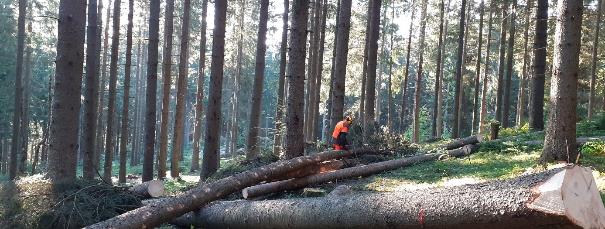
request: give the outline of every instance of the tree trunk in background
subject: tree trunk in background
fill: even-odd
[[[457,53],[456,73],[455,94],[454,98],[453,121],[452,138],[458,138],[460,133],[460,121],[462,110],[461,108],[462,98],[461,94],[463,89],[462,87],[463,53],[465,32],[464,34],[465,26],[465,20],[466,0],[462,0],[459,24],[458,48]]]
[[[134,108],[135,106],[134,117],[134,126],[132,144],[132,151],[130,157],[130,166],[134,166],[138,165],[138,154],[139,156],[141,142],[139,137],[142,129],[140,124],[141,118],[141,112],[143,104],[141,101],[142,95],[142,81],[141,77],[142,69],[141,65],[142,61],[141,44],[141,40],[143,39],[142,30],[142,25],[139,25],[138,32],[137,44],[136,65],[137,71],[135,77],[135,101]]]
[[[191,172],[199,170],[200,166],[199,167],[200,146],[201,142],[200,141],[202,130],[203,105],[204,95],[205,68],[206,64],[206,38],[207,20],[206,22],[208,0],[203,0],[202,5],[200,45],[198,69],[197,90],[196,96],[194,128],[193,142]]]
[[[326,109],[328,114],[325,120],[324,129],[324,134],[327,142],[329,145],[332,141],[331,136],[333,130],[331,124],[331,120],[333,115],[331,111],[332,111],[333,101],[333,95],[332,91],[334,86],[334,82],[336,54],[337,38],[336,33],[338,29],[339,19],[341,0],[337,0],[335,24],[333,45],[332,54],[330,74],[330,78],[328,98]],[[365,91],[365,81],[362,85]],[[373,0],[368,0],[369,4]],[[366,63],[364,63],[364,68],[366,67]],[[364,77],[364,82],[365,80],[365,74]]]
[[[486,45],[486,53],[485,57],[483,81],[483,86],[481,98],[481,106],[479,126],[477,132],[479,134],[481,134],[483,129],[485,128],[487,116],[487,98],[489,79],[492,77],[489,77],[490,55],[491,34],[493,23],[493,13],[494,1],[490,1],[489,10],[489,16],[487,36]]]
[[[533,1],[527,0],[525,10],[525,26],[523,38],[524,39],[523,64],[522,73],[519,84],[518,99],[517,108],[516,123],[517,127],[522,127],[525,120],[525,111],[527,107],[526,100],[526,94],[527,80],[529,75],[528,72],[528,62],[529,58],[528,53],[528,42],[529,26],[530,20],[529,22],[531,12],[533,5]]]
[[[145,182],[153,179],[153,169],[156,128],[157,75],[158,56],[159,36],[159,26],[160,4],[160,0],[151,0],[150,3],[149,26],[149,37],[147,63],[147,75],[145,124],[144,133],[145,133],[144,142],[144,151],[143,168],[142,181]]]
[[[351,12],[352,0],[342,0],[339,11],[339,22],[338,29],[336,33],[337,39],[335,66],[334,81],[332,95],[333,93],[332,115],[331,126],[335,126],[339,121],[343,120],[345,92],[346,68],[348,61],[347,57],[348,55],[349,33],[351,25]]]
[[[115,147],[114,137],[116,118],[116,97],[117,77],[119,52],[119,40],[120,18],[121,7],[120,6],[121,0],[115,0],[113,8],[113,29],[111,49],[111,55],[109,75],[109,95],[108,100],[107,123],[107,127],[104,170],[103,179],[107,181],[111,181],[113,156]]]
[[[126,174],[127,152],[128,139],[129,135],[129,111],[130,89],[132,57],[132,38],[133,22],[134,0],[128,0],[129,8],[128,16],[127,35],[126,58],[125,64],[123,106],[121,126],[121,139],[119,153],[120,160],[119,163],[119,183],[126,183]]]
[[[510,98],[512,89],[511,84],[512,84],[513,66],[513,57],[515,37],[516,18],[516,14],[517,0],[511,0],[511,12],[508,16],[510,21],[509,30],[508,46],[507,55],[507,66],[505,83],[503,99],[503,105],[502,126],[506,128],[511,126],[509,118],[510,114]]]
[[[437,117],[438,119],[439,105],[439,100],[441,88],[441,75],[443,70],[442,67],[443,50],[444,46],[443,42],[444,18],[445,4],[444,0],[440,0],[439,10],[439,35],[437,49],[436,66],[435,82],[434,99],[434,103],[432,119],[432,135],[431,133],[432,138],[439,138],[440,136],[437,130],[438,122]]]
[[[479,121],[479,114],[480,116],[479,109],[480,108],[479,101],[480,80],[481,70],[481,54],[483,42],[482,37],[483,39],[483,18],[485,9],[484,1],[482,0],[480,4],[480,12],[479,25],[478,36],[477,57],[475,74],[474,88],[473,111],[473,116],[471,129],[471,133],[476,134]]]
[[[316,80],[317,80],[316,85],[317,90],[315,90],[315,104],[313,104],[314,115],[313,124],[314,125],[312,133],[311,132],[313,141],[320,139],[320,135],[323,129],[321,124],[319,108],[321,96],[321,90],[323,71],[323,62],[325,46],[325,38],[326,24],[328,4],[327,0],[324,0],[322,11],[321,26],[321,35],[320,33],[318,52],[319,53],[317,61],[316,66],[315,65],[317,75]]]
[[[160,144],[158,158],[159,163],[158,166],[158,179],[164,179],[166,175],[166,170],[168,143],[168,134],[169,130],[168,125],[170,117],[170,113],[169,112],[170,108],[171,76],[172,55],[173,43],[174,21],[174,0],[167,0],[164,17],[164,29],[163,40],[164,42],[162,58],[162,78],[163,82],[162,91],[162,102],[160,134]]]
[[[371,10],[372,8],[370,23],[370,30],[368,52],[368,69],[366,81],[366,98],[365,111],[364,136],[369,136],[374,132],[373,127],[375,107],[375,98],[377,58],[378,45],[380,22],[380,9],[382,4],[382,0],[373,0]]]
[[[12,124],[13,124],[12,133],[12,142],[9,165],[9,179],[13,180],[17,177],[18,167],[18,162],[17,158],[19,154],[20,147],[21,127],[22,110],[23,94],[22,77],[23,79],[23,66],[25,39],[25,22],[27,2],[26,0],[19,0],[19,12],[17,30],[18,30],[17,39],[18,40],[17,47],[16,68],[15,83],[14,108]],[[62,41],[59,38],[58,41]]]
[[[459,115],[457,121],[459,128],[459,137],[468,135],[465,133],[467,122],[466,118],[469,117],[472,119],[472,115],[470,116],[466,116],[467,112],[466,99],[467,99],[466,92],[464,89],[465,81],[465,75],[470,74],[467,67],[471,61],[472,57],[469,56],[469,33],[470,35],[469,29],[473,22],[472,21],[473,17],[466,16],[466,19],[464,33],[464,38],[462,64],[461,89],[459,97],[460,102],[459,111]],[[466,9],[467,15],[471,12],[473,12],[473,2],[468,2]]]
[[[554,42],[553,71],[553,75],[551,79],[550,109],[545,137],[544,148],[540,161],[543,163],[553,161],[565,161],[569,163],[577,163],[579,155],[575,146],[576,140],[576,127],[577,115],[576,111],[577,103],[577,87],[579,71],[579,59],[581,40],[581,33],[583,8],[582,1],[571,1],[559,0],[557,6],[557,22]]]
[[[588,119],[592,118],[592,115],[594,111],[595,99],[595,90],[597,70],[598,57],[597,55],[598,53],[599,37],[602,9],[602,0],[598,0],[597,10],[597,14],[595,30],[595,35],[593,43],[592,52],[591,76],[590,87],[590,91],[588,111]]]
[[[32,71],[32,55],[31,38],[29,34],[32,34],[32,23],[30,19],[27,26],[27,31],[25,49],[25,58],[24,56],[25,66],[24,71],[22,76],[23,78],[23,91],[22,112],[21,123],[20,125],[22,129],[21,131],[20,150],[19,174],[26,174],[26,167],[28,155],[30,128],[30,124],[29,103],[31,95],[32,87],[31,89]],[[31,8],[31,1],[27,7]],[[31,16],[32,13],[30,9],[30,14],[27,16]]]
[[[220,154],[219,149],[220,133],[221,115],[222,87],[223,75],[225,32],[226,21],[227,1],[215,1],[214,23],[212,48],[211,71],[208,106],[207,108],[206,123],[205,143],[201,174],[200,175],[202,179],[206,178],[213,174],[219,167]]]
[[[377,78],[376,99],[375,104],[376,108],[375,109],[375,122],[379,125],[377,126],[382,126],[381,118],[382,114],[382,88],[384,69],[386,34],[386,24],[387,20],[388,4],[385,4],[384,8],[383,6],[384,13],[381,13],[382,16],[381,23],[383,25],[380,32],[381,41],[380,42],[380,50],[377,55],[378,60],[377,61],[377,69],[378,73]]]
[[[54,181],[64,181],[71,182],[75,180],[76,176],[78,131],[79,123],[80,97],[84,58],[83,53],[85,35],[86,13],[86,1],[82,1],[72,2],[61,1],[59,7],[58,34],[55,82],[55,90],[50,128],[50,132],[48,160],[48,177]],[[11,160],[15,160],[14,154]],[[17,169],[13,165],[12,169]]]
[[[365,111],[364,113],[365,104],[367,76],[367,69],[369,41],[370,26],[372,7],[372,0],[367,1],[368,6],[366,16],[366,25],[364,45],[364,50],[362,66],[362,82],[361,89],[359,113],[360,122],[363,126],[365,122]],[[336,46],[336,41],[335,44]]]
[[[534,130],[542,130],[544,127],[544,90],[547,46],[548,26],[548,0],[537,0],[536,19],[534,41],[534,49],[533,72],[531,84],[530,107],[530,128]]]
[[[178,178],[180,175],[180,161],[182,161],[184,136],[185,132],[184,124],[185,120],[185,115],[187,87],[188,65],[189,37],[190,33],[189,30],[190,22],[191,0],[183,0],[182,34],[181,37],[179,61],[177,87],[177,98],[175,118],[173,144],[171,158],[171,178]]]
[[[420,140],[420,112],[422,87],[423,68],[424,52],[425,40],[427,5],[427,0],[422,0],[421,7],[420,30],[420,37],[418,55],[418,62],[417,75],[415,85],[414,111],[413,120],[413,128],[412,141],[417,144]]]
[[[109,24],[111,12],[111,0],[110,1],[106,11],[106,15],[104,31],[103,42],[103,54],[101,68],[101,79],[98,92],[98,116],[96,140],[97,145],[95,163],[96,161],[95,167],[97,175],[100,170],[100,163],[101,153],[104,152],[104,143],[105,125],[103,120],[105,120],[104,116],[105,100],[105,87],[107,79],[107,64],[109,45]],[[99,6],[102,6],[103,1],[99,1]],[[102,9],[97,12],[101,15]],[[100,21],[99,24],[103,24]],[[99,31],[103,28],[101,27]]]
[[[293,1],[292,12],[290,40],[290,48],[288,52],[290,59],[288,63],[288,74],[289,80],[288,95],[287,121],[288,125],[286,139],[286,149],[285,158],[290,159],[299,156],[304,155],[304,137],[302,131],[304,127],[304,81],[305,73],[306,37],[309,1]]]
[[[232,116],[230,118],[229,141],[226,143],[229,144],[229,149],[228,153],[234,156],[237,149],[237,145],[239,137],[239,127],[238,123],[239,111],[239,106],[240,84],[242,76],[243,60],[244,56],[243,49],[245,23],[246,5],[246,0],[242,0],[240,3],[240,11],[238,15],[238,28],[239,26],[238,35],[237,46],[236,59],[235,74],[232,79],[233,81],[231,85],[232,87],[232,91],[231,104],[232,106],[230,115]]]
[[[388,105],[387,118],[387,125],[389,132],[395,133],[393,118],[394,113],[395,109],[393,102],[393,88],[392,83],[393,67],[394,63],[393,59],[393,55],[394,35],[395,31],[396,30],[392,29],[390,35],[389,50],[387,58],[388,58],[389,69],[388,82],[388,97],[387,101]],[[391,1],[391,19],[390,23],[394,25],[395,16],[395,12],[394,1]]]
[[[444,102],[443,90],[443,86],[437,91],[437,116],[436,133],[437,131],[436,137],[441,138],[443,133],[444,125],[445,124],[443,120],[444,112],[443,102]],[[443,85],[444,85],[444,71],[445,55],[443,55],[447,42],[449,23],[445,23],[444,27],[443,36],[443,43],[441,49],[442,54],[441,63],[439,67],[440,71],[440,85]],[[444,16],[444,21],[448,21],[450,8],[451,0],[449,0],[444,11],[449,13]]]
[[[319,42],[321,30],[321,10],[322,6],[321,4],[321,0],[316,0],[313,7],[314,13],[313,24],[313,28],[309,30],[313,31],[310,35],[310,39],[309,41],[311,44],[309,52],[310,52],[310,60],[308,63],[308,74],[309,76],[307,80],[308,82],[307,96],[308,98],[306,106],[305,105],[307,113],[306,112],[305,131],[306,129],[305,138],[309,141],[314,141],[312,134],[315,129],[315,116],[314,107],[317,102],[315,96],[317,90],[318,92],[317,83],[317,79],[320,78],[320,74],[317,73],[317,67],[318,56],[322,54],[319,53]]]
[[[284,11],[282,17],[282,35],[280,51],[280,57],[279,76],[278,87],[277,100],[275,122],[275,132],[273,150],[273,155],[280,156],[282,153],[282,143],[284,123],[284,99],[285,83],[286,65],[287,53],[288,41],[287,43],[288,25],[289,0],[284,0]]]
[[[410,11],[411,9],[411,15],[409,31],[408,36],[406,56],[406,62],[403,83],[401,87],[403,91],[402,94],[402,101],[400,117],[400,128],[401,134],[405,133],[407,126],[405,121],[406,117],[407,102],[408,92],[409,68],[411,60],[410,58],[411,49],[411,45],[413,30],[415,11],[415,0],[412,0],[411,6]]]
[[[496,109],[496,120],[502,124],[503,122],[502,116],[504,87],[505,59],[505,51],[506,39],[507,29],[506,31],[507,23],[507,15],[508,17],[507,8],[508,8],[506,2],[502,2],[501,9],[501,20],[500,35],[499,42],[500,40],[499,49],[499,58],[498,77],[497,86]]]
[[[98,80],[99,49],[98,49],[100,41],[98,35],[97,0],[90,0],[88,3],[88,23],[87,27],[86,66],[86,80],[84,92],[84,111],[82,135],[80,146],[81,155],[83,155],[83,179],[93,179],[96,174],[95,168],[96,148],[97,108]]]
[[[257,37],[256,57],[256,61],[254,82],[249,124],[249,130],[247,142],[247,148],[246,159],[256,159],[259,155],[259,128],[262,99],[263,85],[264,81],[265,61],[266,45],[265,43],[266,39],[268,15],[269,0],[261,0],[260,5],[259,25]]]

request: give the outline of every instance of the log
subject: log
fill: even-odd
[[[445,148],[447,150],[451,150],[459,148],[465,146],[465,145],[474,144],[480,143],[482,140],[482,136],[480,135],[474,135],[470,136],[463,138],[456,139],[451,142],[444,145],[443,148]]]
[[[143,198],[143,199],[152,198],[156,198],[161,196],[164,195],[164,185],[162,181],[158,180],[153,180],[145,182],[135,185],[130,188],[129,187],[129,191]]]
[[[337,180],[371,175],[385,171],[392,170],[411,165],[428,161],[438,160],[442,154],[435,153],[433,154],[427,154],[376,163],[337,170],[332,172],[323,173],[300,178],[296,178],[257,185],[243,189],[242,194],[245,199],[248,199],[272,193],[288,190],[292,190],[302,188],[311,185],[320,184]],[[451,150],[447,153],[448,156],[459,157],[473,153],[478,147],[474,145],[468,145],[459,149]]]
[[[204,228],[285,228],[293,229],[302,228],[530,228],[605,228],[605,209],[590,169],[578,166],[568,166],[534,174],[526,175],[509,180],[450,187],[442,187],[401,192],[375,193],[362,192],[339,196],[335,195],[326,197],[252,201],[247,200],[216,202],[195,213],[190,213],[176,220],[181,225],[191,225]]]
[[[594,137],[578,137],[576,140],[576,145],[577,147],[581,147],[583,145],[588,142],[599,141],[605,141],[605,136],[596,136]],[[532,141],[526,141],[522,143],[525,145],[543,145],[545,141],[541,140],[534,140]]]
[[[162,200],[122,214],[107,220],[85,227],[90,229],[113,228],[148,228],[156,226],[169,221],[177,217],[200,208],[213,201],[224,197],[245,188],[270,179],[291,171],[298,170],[307,166],[325,161],[367,153],[374,151],[369,149],[359,149],[350,151],[332,151],[280,161],[227,177],[213,182],[201,184],[194,188],[177,196],[160,199]]]
[[[340,169],[344,167],[346,163],[341,160],[333,160],[311,165],[304,168],[287,173],[283,175],[270,180],[271,181],[276,181],[288,179],[293,178],[298,178],[307,176],[315,174],[328,172]]]

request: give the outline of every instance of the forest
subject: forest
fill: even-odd
[[[0,0],[0,228],[503,228],[605,228],[605,42],[600,36],[604,0],[129,0]]]

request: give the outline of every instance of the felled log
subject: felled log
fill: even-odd
[[[576,140],[576,145],[577,147],[581,147],[583,145],[588,142],[595,141],[605,141],[605,136],[596,136],[594,137],[578,137]],[[541,140],[534,140],[532,141],[526,141],[522,143],[525,145],[543,145],[545,141]]]
[[[270,180],[275,181],[293,178],[303,177],[315,174],[327,172],[337,170],[342,168],[345,166],[345,162],[341,160],[333,160],[311,165],[301,169],[290,172]]]
[[[446,144],[444,147],[447,150],[451,150],[459,148],[465,146],[465,145],[474,144],[480,143],[482,140],[482,136],[480,135],[473,135],[471,136],[470,136],[463,138],[456,139],[451,142]]]
[[[497,181],[459,186],[384,193],[354,193],[342,196],[334,195],[325,197],[288,199],[257,201],[234,201],[216,202],[195,213],[190,213],[177,220],[182,225],[193,225],[204,228],[394,228],[580,228],[605,228],[605,210],[595,182],[589,169],[577,166],[572,166],[524,176],[504,181]]]
[[[173,219],[188,212],[198,209],[213,201],[221,198],[245,188],[270,179],[291,171],[297,170],[310,165],[325,161],[372,152],[370,149],[359,149],[350,151],[332,151],[280,161],[240,173],[232,176],[208,183],[202,184],[182,194],[172,197],[164,198],[159,201],[125,213],[102,222],[86,227],[91,229],[110,228],[148,228],[156,226]]]
[[[148,198],[155,198],[164,195],[164,185],[162,181],[158,180],[153,180],[145,182],[135,185],[130,188],[129,187],[129,191],[145,199]]]
[[[354,178],[362,176],[368,176],[385,171],[392,170],[411,165],[423,162],[436,160],[443,154],[426,154],[399,159],[375,163],[338,170],[331,172],[323,173],[300,178],[296,178],[268,183],[258,185],[246,188],[242,190],[243,197],[247,199],[281,191],[297,189],[311,185],[320,184],[341,179]],[[474,145],[468,145],[458,149],[448,151],[447,156],[459,157],[471,154],[473,152],[478,148]]]

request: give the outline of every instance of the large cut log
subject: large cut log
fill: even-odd
[[[145,199],[150,198],[154,198],[162,196],[164,193],[164,186],[162,181],[158,180],[153,180],[151,181],[143,182],[143,183],[135,185],[130,188],[129,187],[129,191]]]
[[[451,142],[448,143],[443,146],[446,150],[451,150],[459,148],[464,146],[467,145],[480,143],[482,140],[482,136],[480,135],[474,135],[463,138],[455,139]]]
[[[193,225],[204,228],[343,228],[526,228],[605,228],[605,210],[595,182],[589,169],[577,166],[572,166],[524,176],[504,181],[498,181],[460,186],[381,193],[356,193],[315,198],[304,198],[258,201],[234,201],[216,202],[198,212],[186,214],[173,222],[182,225]]]
[[[344,167],[346,163],[341,160],[333,160],[311,165],[301,169],[290,172],[272,179],[269,181],[276,181],[288,179],[293,178],[298,178],[307,176],[315,174],[328,172],[340,169]]]
[[[605,136],[596,136],[592,137],[578,137],[576,140],[576,147],[580,147],[586,143],[588,142],[601,141],[605,141]],[[541,140],[533,140],[531,141],[526,141],[522,143],[525,145],[543,145],[545,141]]]
[[[270,179],[294,170],[298,170],[307,166],[325,161],[368,153],[374,151],[369,149],[360,149],[349,151],[332,151],[280,161],[240,173],[232,176],[208,183],[202,184],[182,194],[172,197],[161,199],[162,201],[155,202],[125,213],[102,222],[97,223],[86,228],[96,229],[105,228],[148,228],[156,226],[175,218],[186,213],[200,208],[213,201],[221,198],[245,188]]]
[[[285,180],[262,184],[246,188],[242,190],[243,197],[247,199],[281,191],[297,189],[311,185],[320,184],[341,179],[354,178],[362,176],[368,176],[385,171],[392,170],[411,165],[428,161],[436,160],[443,155],[435,153],[436,154],[426,154],[399,159],[375,163],[338,170],[332,172],[322,173],[305,177]],[[475,151],[478,147],[474,145],[468,145],[458,149],[448,151],[447,156],[459,157],[470,154]]]

